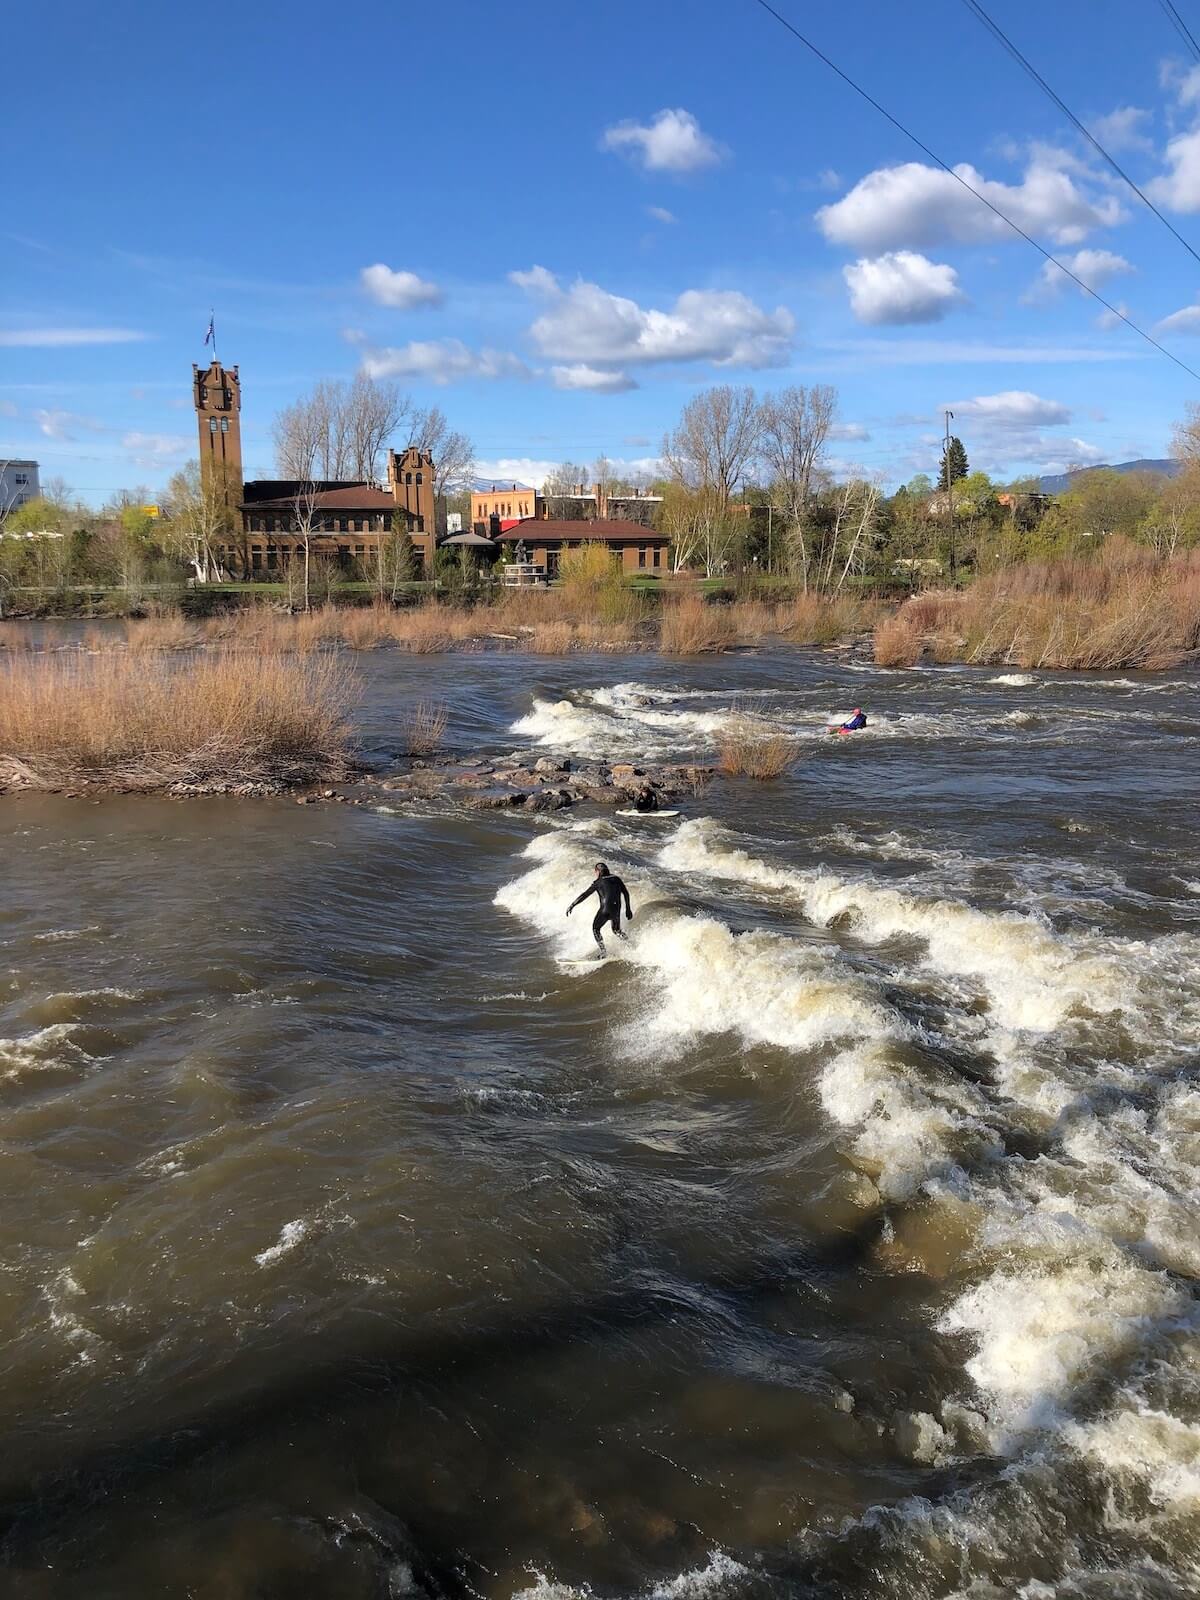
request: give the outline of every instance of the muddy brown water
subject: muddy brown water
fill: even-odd
[[[412,697],[445,698],[454,749],[669,758],[704,754],[735,703],[797,734],[804,754],[793,776],[768,787],[719,781],[669,823],[572,810],[546,818],[481,815],[451,804],[298,807],[290,801],[0,799],[0,1419],[0,1593],[19,1597],[574,1596],[1156,1597],[1194,1594],[1200,1581],[1200,1347],[1196,1331],[1200,876],[1194,809],[1200,712],[1196,679],[960,670],[888,673],[819,654],[758,652],[718,659],[361,656],[360,730],[371,760],[386,770]],[[636,913],[620,960],[587,968],[588,913],[563,914],[601,856],[628,880]],[[866,733],[832,740],[823,726],[862,704]]]

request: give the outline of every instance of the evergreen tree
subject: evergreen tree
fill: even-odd
[[[938,489],[944,491],[949,485],[966,477],[969,471],[968,457],[960,439],[956,436],[951,436],[948,446],[944,446],[939,470]]]

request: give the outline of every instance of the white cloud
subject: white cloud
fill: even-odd
[[[1200,129],[1194,129],[1169,140],[1165,157],[1170,171],[1146,184],[1146,191],[1151,198],[1173,210],[1185,213],[1200,211]]]
[[[1129,261],[1120,255],[1106,249],[1086,248],[1062,258],[1064,264],[1078,278],[1092,289],[1098,289],[1117,276],[1133,273],[1137,270]],[[1030,304],[1044,303],[1054,299],[1062,289],[1071,286],[1071,279],[1051,261],[1045,261],[1035,281],[1022,297],[1023,303]]]
[[[956,419],[971,418],[978,424],[998,428],[1024,429],[1067,424],[1071,419],[1071,411],[1063,404],[1040,396],[1030,391],[1012,390],[949,403],[948,409],[953,411]]]
[[[550,303],[529,329],[532,339],[545,356],[568,362],[612,364],[707,361],[719,366],[767,367],[779,364],[789,352],[795,320],[784,307],[768,312],[738,291],[684,290],[669,310],[645,309],[632,300],[609,293],[598,285],[578,280],[565,292],[545,269],[535,268],[529,273],[509,275],[513,281],[534,289]]]
[[[1105,331],[1111,331],[1124,326],[1122,319],[1130,316],[1130,308],[1126,302],[1118,300],[1113,310],[1103,309],[1095,319],[1095,326]]]
[[[20,329],[0,329],[0,346],[9,347],[47,348],[74,347],[139,342],[146,340],[150,336],[141,332],[120,328],[80,328],[45,327]]]
[[[676,223],[678,219],[672,212],[665,208],[657,205],[650,205],[645,208],[648,215],[653,219],[668,225]]]
[[[130,452],[137,463],[152,466],[181,457],[191,450],[193,442],[189,437],[139,432],[125,433],[121,440],[122,447]]]
[[[94,418],[60,409],[35,409],[30,413],[41,433],[48,438],[61,441],[73,441],[79,431],[98,433],[107,431],[106,425]]]
[[[883,255],[873,260],[861,259],[842,270],[848,286],[853,314],[862,323],[896,325],[928,323],[940,320],[965,297],[958,285],[956,272],[950,265],[934,263],[921,254],[905,250]]]
[[[1055,453],[1041,460],[1041,471],[1045,473],[1061,473],[1077,467],[1097,464],[1105,460],[1106,452],[1101,448],[1081,438],[1069,438],[1065,440],[1042,440],[1038,442],[1044,450]],[[1037,451],[1030,451],[1031,455],[1036,455]]]
[[[557,278],[548,269],[536,264],[526,271],[514,270],[508,274],[509,281],[518,287],[530,293],[546,297],[555,297],[560,293]]]
[[[402,309],[439,306],[443,300],[442,290],[434,283],[420,278],[417,274],[406,270],[393,270],[381,262],[361,269],[360,280],[367,295],[379,305]]]
[[[852,423],[833,423],[829,429],[829,437],[834,440],[863,442],[869,440],[871,436],[869,432],[862,424]]]
[[[621,393],[637,388],[637,382],[621,371],[605,371],[583,363],[566,366],[553,366],[550,371],[555,388],[566,390],[580,390],[601,393]]]
[[[601,149],[629,154],[648,171],[689,172],[719,163],[725,154],[722,148],[701,129],[695,117],[685,110],[678,108],[661,110],[647,126],[625,120],[605,130],[601,143]]]
[[[1098,141],[1110,151],[1130,150],[1149,151],[1153,148],[1152,142],[1140,129],[1142,122],[1151,116],[1148,110],[1132,106],[1124,106],[1091,120],[1090,130]]]
[[[475,379],[488,380],[511,377],[529,377],[528,367],[512,353],[485,348],[475,351],[457,339],[427,341],[413,341],[401,347],[386,347],[364,353],[361,369],[368,378],[399,377],[424,380],[441,386],[454,382]]]
[[[1159,333],[1175,333],[1189,335],[1200,333],[1200,304],[1193,304],[1171,314],[1158,323],[1155,331]]]
[[[825,168],[818,174],[816,182],[818,187],[823,190],[830,191],[840,188],[842,181],[840,174],[833,168]]]
[[[936,167],[913,162],[875,170],[859,181],[842,199],[818,210],[817,222],[828,241],[870,252],[934,245],[945,242],[976,243],[1014,236],[1005,224],[950,174]],[[1079,244],[1091,229],[1120,222],[1124,213],[1111,195],[1090,200],[1067,173],[1057,168],[1044,153],[1030,162],[1021,184],[1011,185],[986,179],[971,164],[960,164],[953,171],[1033,236],[1047,235],[1060,245]]]

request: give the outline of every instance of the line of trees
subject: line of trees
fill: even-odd
[[[420,407],[394,383],[359,375],[351,382],[319,382],[310,392],[277,413],[272,428],[277,476],[302,482],[321,481],[381,482],[388,446],[401,449],[413,446],[431,453],[434,463],[434,489],[443,522],[447,497],[469,486],[474,470],[475,449],[467,434],[453,428],[439,406]]]

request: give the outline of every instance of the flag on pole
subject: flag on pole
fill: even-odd
[[[215,330],[214,317],[210,313],[210,322],[204,340],[205,347],[211,342],[215,348]]]

